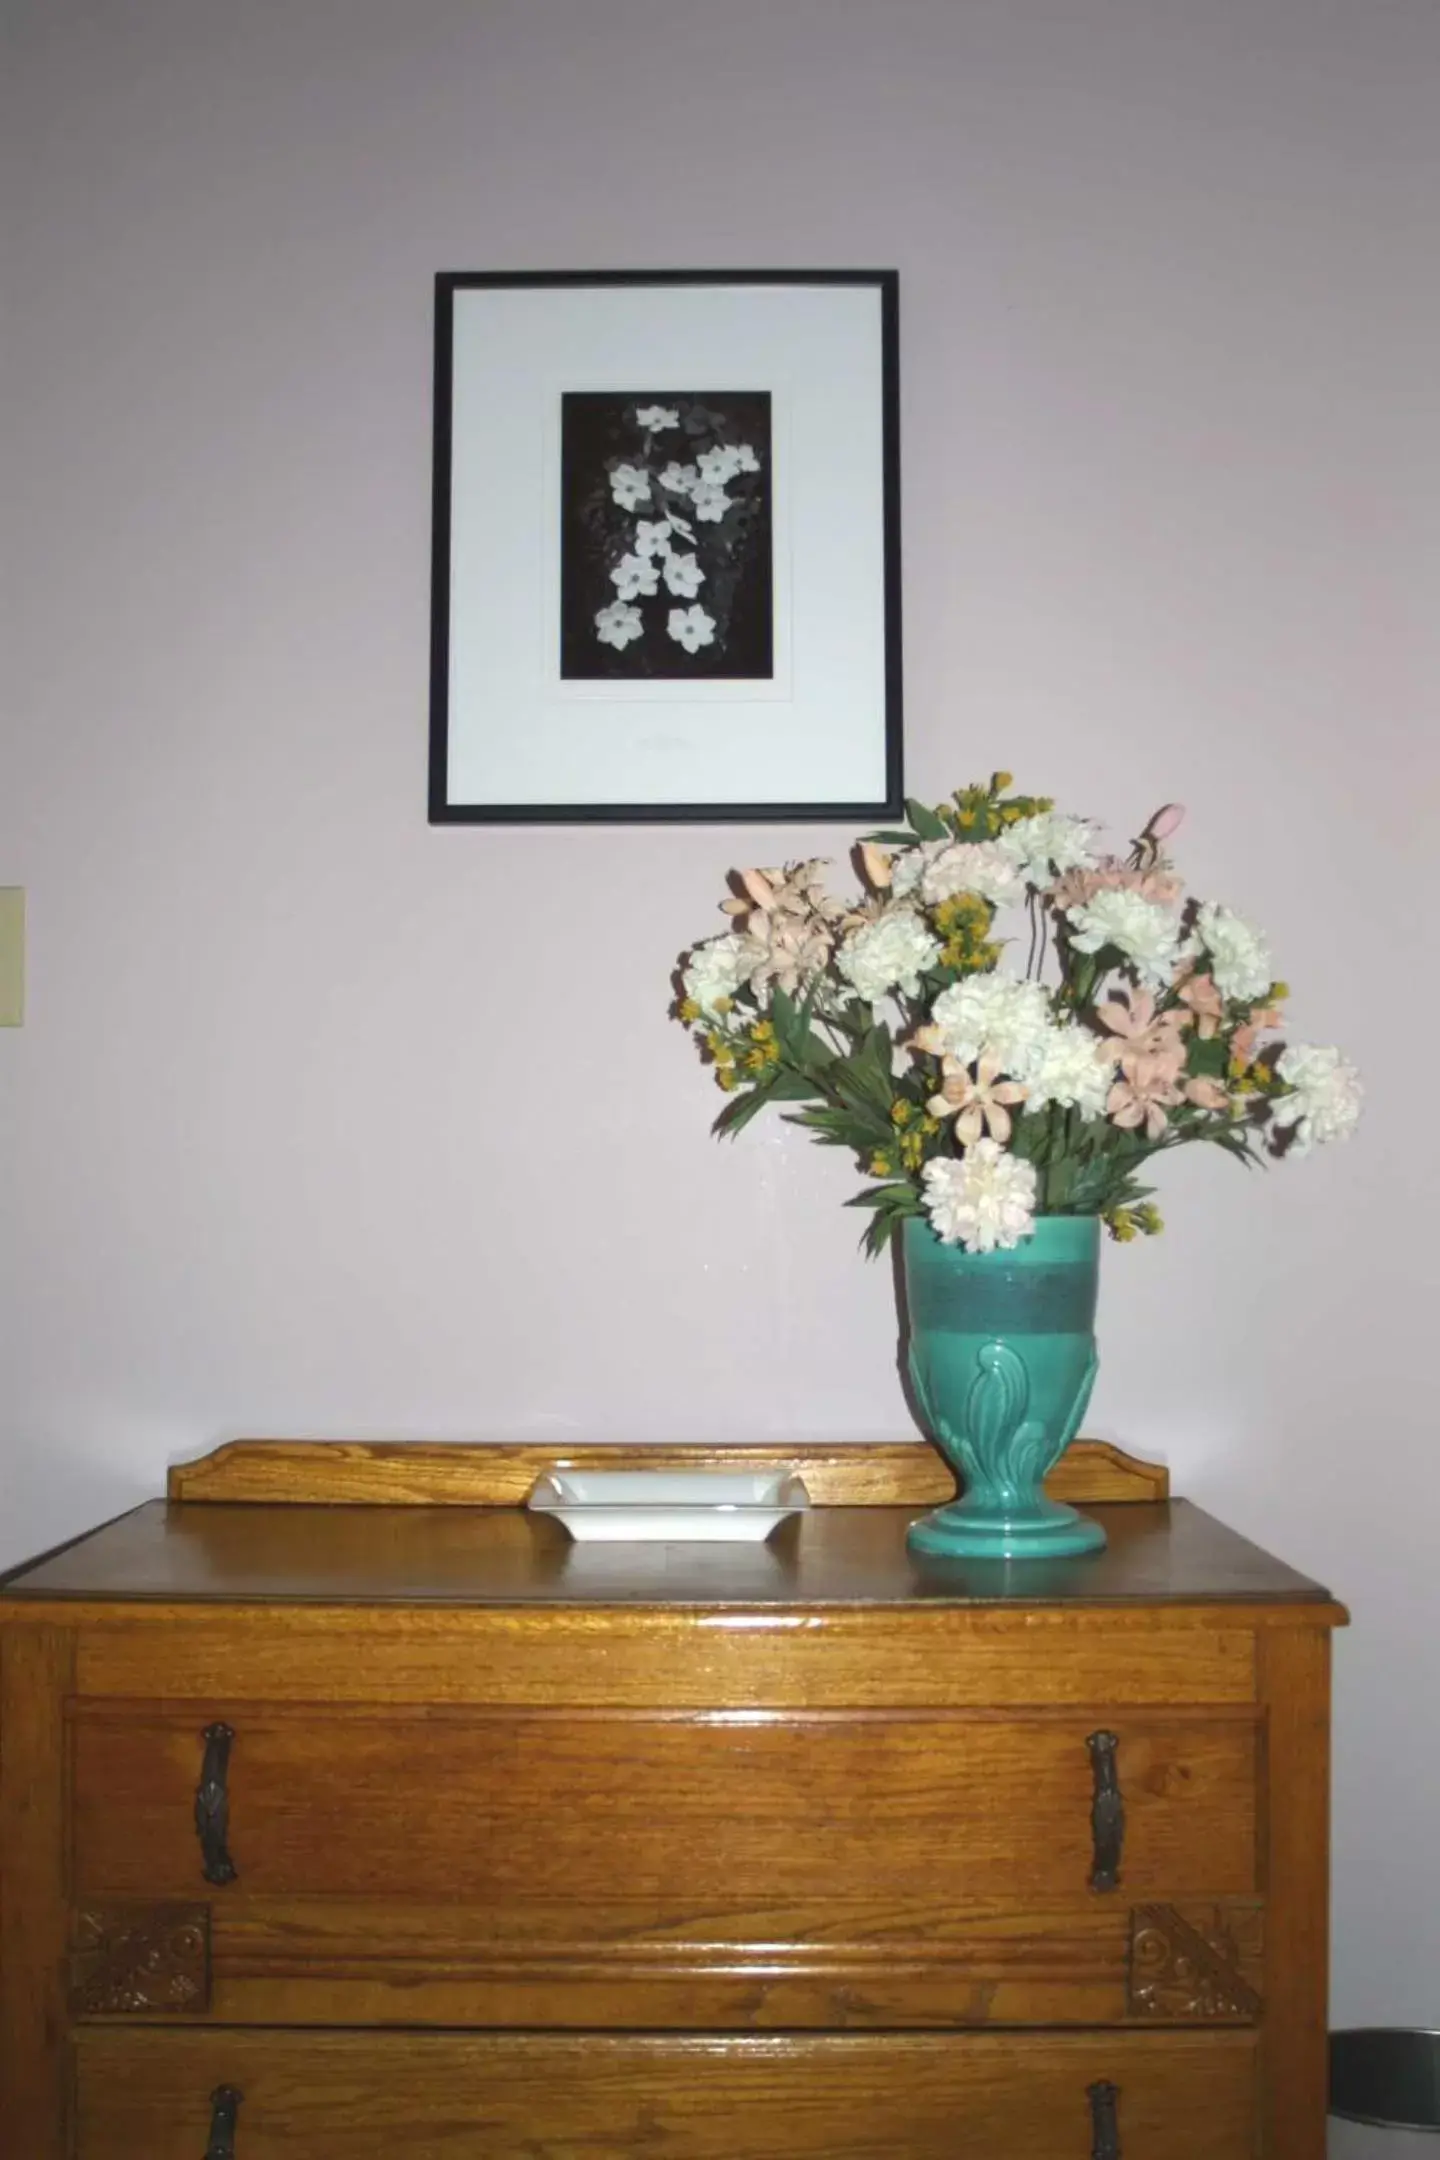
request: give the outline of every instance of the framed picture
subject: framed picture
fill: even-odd
[[[898,429],[898,279],[893,271],[443,273],[437,278],[430,758],[430,822],[834,819],[895,816],[902,804]]]

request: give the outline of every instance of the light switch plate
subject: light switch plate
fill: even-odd
[[[0,1026],[21,1026],[24,1018],[25,949],[25,897],[24,888],[0,888]]]

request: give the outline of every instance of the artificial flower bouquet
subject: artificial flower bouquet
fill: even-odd
[[[694,1034],[728,1100],[714,1129],[733,1134],[770,1102],[822,1143],[852,1149],[874,1182],[850,1203],[872,1212],[864,1243],[878,1254],[903,1218],[925,1215],[941,1241],[981,1253],[1018,1244],[1040,1215],[1099,1215],[1122,1241],[1161,1229],[1146,1177],[1151,1158],[1188,1142],[1211,1144],[1249,1163],[1348,1136],[1360,1112],[1360,1079],[1337,1049],[1289,1042],[1267,945],[1230,907],[1188,896],[1164,849],[1184,816],[1173,804],[1156,813],[1124,859],[1103,851],[1095,823],[1012,791],[1004,772],[934,808],[907,802],[908,829],[871,835],[855,849],[863,889],[846,901],[831,897],[820,859],[736,873],[727,929],[682,956],[677,1016]]]

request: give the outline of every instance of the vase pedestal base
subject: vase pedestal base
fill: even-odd
[[[999,1559],[1038,1559],[1074,1556],[1103,1550],[1107,1541],[1103,1527],[1066,1504],[1045,1499],[1008,1511],[967,1497],[947,1504],[914,1523],[906,1534],[910,1551],[929,1556]]]

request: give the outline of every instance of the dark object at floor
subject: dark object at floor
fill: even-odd
[[[1330,2112],[1336,2116],[1386,2127],[1440,2132],[1440,2032],[1376,2028],[1336,2032],[1330,2040]]]

